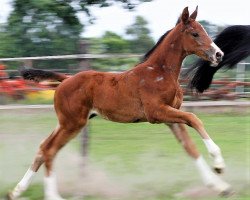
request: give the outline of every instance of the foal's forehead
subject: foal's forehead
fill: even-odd
[[[189,24],[187,28],[188,33],[189,32],[193,32],[193,31],[201,33],[203,32],[205,35],[208,35],[205,29],[204,28],[199,22],[192,20]]]
[[[201,30],[206,32],[202,25],[198,22],[194,20],[192,20],[191,22],[190,20],[189,27],[190,29],[197,30]]]

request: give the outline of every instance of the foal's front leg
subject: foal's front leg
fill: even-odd
[[[211,138],[203,138],[203,141],[207,149],[214,161],[213,166],[215,171],[220,174],[221,172],[222,174],[224,167],[225,169],[225,163],[223,158],[221,152],[220,148],[217,146]]]
[[[214,162],[213,165],[214,170],[218,173],[221,173],[225,167],[225,163],[223,158],[221,152],[220,148],[214,142],[210,137],[206,130],[205,130],[204,126],[202,122],[195,114],[178,110],[168,106],[164,106],[164,110],[163,108],[160,112],[150,112],[153,113],[157,113],[157,117],[163,118],[169,122],[180,123],[186,124],[194,128],[200,135],[209,153],[213,159]],[[182,127],[182,125],[177,125],[179,129],[183,132],[183,131],[186,132],[185,127]],[[171,127],[172,130],[176,129],[176,126],[175,128]]]
[[[168,124],[168,125],[176,137],[177,139],[182,145],[186,151],[195,161],[195,163],[200,173],[204,183],[208,186],[221,192],[226,195],[231,193],[230,192],[230,185],[223,181],[215,174],[213,172],[198,151],[194,143],[190,137],[184,125],[185,124],[180,124],[175,123],[171,124]]]
[[[227,193],[226,194],[230,193],[230,185],[222,180],[222,179],[215,174],[213,172],[209,167],[207,163],[199,153],[196,148],[189,136],[183,125],[178,125],[179,123],[186,124],[192,127],[197,130],[203,139],[211,140],[204,128],[202,123],[194,114],[178,110],[166,105],[154,107],[152,105],[147,111],[147,117],[149,121],[153,123],[157,122],[172,123],[178,123],[170,126],[175,134],[179,141],[181,141],[184,147],[191,157],[194,157],[196,165],[201,174],[203,180],[205,184],[222,193]],[[215,152],[214,146],[205,145],[210,149],[214,150],[211,152]],[[217,151],[216,157],[217,156],[221,157],[221,153]]]
[[[200,135],[202,137],[202,141],[203,141],[209,153],[213,159],[214,162],[213,165],[214,170],[218,173],[222,173],[225,166],[224,160],[222,156],[221,151],[218,145],[216,145],[209,135],[205,129],[203,124],[201,120],[194,114],[192,113],[184,112],[180,111],[180,113],[186,121],[187,122],[186,124],[192,127],[197,130],[197,131]]]
[[[204,129],[205,133],[204,131],[205,134],[201,134],[202,139],[209,153],[212,157],[214,162],[213,165],[214,170],[218,173],[222,173],[222,172],[225,167],[224,159],[223,159],[220,148],[219,148],[209,136]],[[177,138],[179,140],[183,138],[184,136],[184,140],[186,138],[188,134],[184,124],[173,124],[169,125],[170,128],[173,132]]]

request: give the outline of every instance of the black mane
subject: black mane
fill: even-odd
[[[238,63],[250,55],[250,25],[236,25],[225,28],[215,39],[214,42],[224,53],[223,61],[216,67],[211,67],[209,61],[201,60],[203,59],[198,59],[194,65],[187,71],[185,75],[188,75],[191,80],[189,84],[189,88],[197,90],[196,91],[201,93],[208,89],[212,81],[214,75],[217,71],[223,67],[230,68],[234,67]]]
[[[155,45],[143,56],[142,61],[146,61],[149,57],[154,51],[161,43],[164,39],[171,31],[173,29],[169,30],[164,34],[163,34]]]
[[[173,29],[169,30],[166,32],[166,33],[162,35],[155,45],[144,55],[142,61],[146,61],[148,58],[154,51],[161,43],[163,40]],[[177,20],[176,24],[174,25],[178,25],[181,21],[181,18],[180,16]]]

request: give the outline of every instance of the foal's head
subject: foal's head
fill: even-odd
[[[179,22],[175,28],[181,30],[183,47],[187,54],[195,54],[200,57],[211,62],[215,66],[221,61],[224,54],[219,48],[211,39],[208,35],[204,28],[201,25],[201,24],[196,21],[195,20],[197,15],[198,9],[196,6],[196,10],[189,16],[188,6],[183,11],[180,17]]]

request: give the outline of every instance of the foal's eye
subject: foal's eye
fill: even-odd
[[[192,33],[192,36],[195,37],[199,37],[199,34],[197,33]]]

